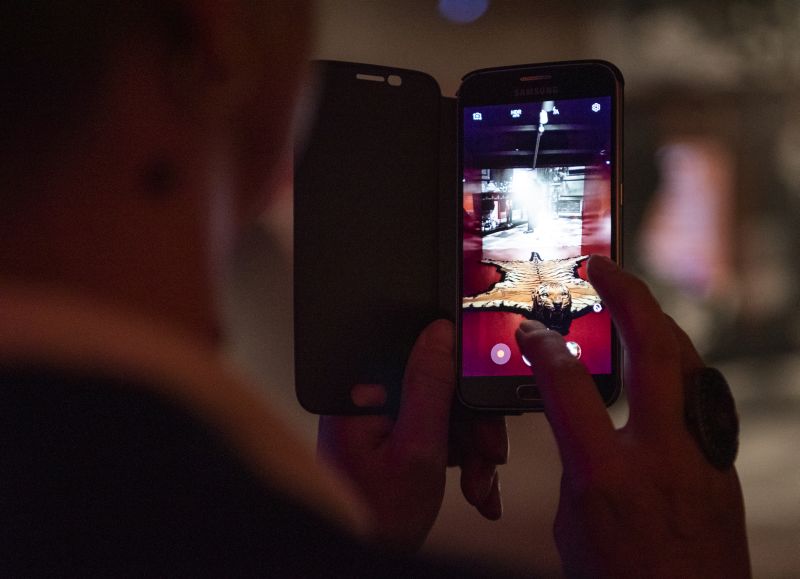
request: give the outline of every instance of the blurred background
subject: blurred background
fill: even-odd
[[[462,74],[480,67],[598,57],[614,62],[625,74],[625,259],[627,267],[646,278],[668,312],[687,330],[709,363],[724,370],[738,400],[742,432],[738,467],[744,491],[754,572],[758,578],[800,577],[800,429],[800,261],[796,260],[800,244],[800,6],[797,0],[664,1],[660,0],[531,1],[513,0],[317,0],[318,35],[313,57],[410,68],[432,74],[446,96],[454,96]],[[451,476],[443,510],[426,549],[487,560],[553,577],[561,576],[551,530],[557,502],[560,466],[551,434],[542,415],[510,417],[511,461],[501,471],[506,513],[499,523],[484,522],[460,497],[457,476]],[[287,181],[280,199],[241,247],[226,310],[235,330],[230,348],[258,380],[269,375],[270,396],[278,396],[302,436],[314,439],[317,419],[298,407],[292,390],[291,248],[291,188]],[[625,424],[624,400],[611,410],[616,423]]]

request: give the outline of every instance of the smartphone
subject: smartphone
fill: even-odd
[[[562,335],[570,352],[586,365],[607,405],[617,398],[621,389],[619,340],[604,304],[588,280],[585,266],[591,254],[601,254],[621,262],[622,156],[622,74],[612,64],[601,61],[579,61],[484,69],[467,74],[458,92],[458,145],[460,186],[457,333],[458,394],[468,407],[509,412],[535,411],[544,408],[529,362],[515,344],[515,331],[523,319],[535,319]]]

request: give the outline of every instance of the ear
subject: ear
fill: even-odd
[[[234,108],[257,95],[265,83],[273,80],[276,90],[288,90],[294,95],[296,81],[304,71],[311,31],[309,2],[299,0],[273,0],[269,2],[261,0],[179,0],[194,41],[192,66],[209,95],[217,102]]]
[[[311,32],[310,3],[302,0],[179,0],[191,28],[194,45],[190,51],[192,84],[202,107],[199,112],[208,118],[225,123],[232,132],[239,195],[238,204],[246,215],[263,208],[265,188],[287,144],[298,90],[307,68],[307,54]]]
[[[248,11],[241,0],[181,0],[179,4],[190,41],[183,54],[176,54],[175,79],[181,93],[181,97],[187,97],[200,104],[203,115],[228,116],[237,109],[252,91],[257,82],[253,77],[253,62],[258,55],[252,32],[253,23],[248,21]]]

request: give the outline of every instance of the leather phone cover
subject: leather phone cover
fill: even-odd
[[[320,84],[315,123],[303,146],[295,150],[294,205],[294,258],[295,386],[298,399],[305,409],[318,414],[358,414],[394,411],[398,405],[404,366],[418,332],[437,317],[454,318],[456,246],[456,100],[442,97],[436,80],[421,72],[354,63],[318,61]],[[383,409],[362,410],[350,402],[350,388],[357,383],[379,383],[389,387],[389,401]]]

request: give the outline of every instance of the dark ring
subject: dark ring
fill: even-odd
[[[687,426],[707,460],[719,470],[727,470],[733,465],[738,451],[739,422],[734,400],[729,385],[719,370],[707,366],[693,373],[685,386],[685,415]]]

